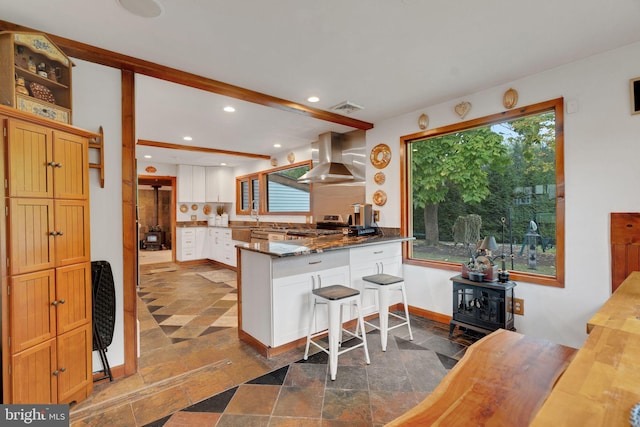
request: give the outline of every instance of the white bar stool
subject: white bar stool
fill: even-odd
[[[355,289],[341,285],[334,285],[312,290],[313,303],[312,314],[310,321],[304,357],[307,361],[310,343],[314,345],[329,355],[329,364],[331,380],[336,380],[338,361],[338,356],[342,354],[360,347],[364,347],[366,364],[370,364],[370,360],[367,345],[363,319],[360,302],[360,292]],[[316,308],[318,304],[326,304],[328,307],[328,329],[329,347],[326,349],[311,339],[328,332],[325,330],[312,334],[312,329],[316,314]],[[363,330],[362,337],[357,334],[358,327],[355,334],[343,328],[342,315],[342,305],[355,306],[358,314],[358,326]],[[340,351],[342,332],[357,338],[361,340],[361,342],[352,347],[346,348]]]
[[[402,326],[407,325],[409,332],[410,340],[414,340],[410,324],[404,280],[402,277],[382,273],[361,277],[365,283],[364,290],[377,290],[379,299],[379,327],[368,322],[366,324],[376,329],[380,330],[382,350],[386,351],[387,345],[388,331]],[[402,295],[402,300],[405,312],[405,318],[389,311],[390,291],[400,291]],[[389,328],[389,316],[393,316],[404,321]]]

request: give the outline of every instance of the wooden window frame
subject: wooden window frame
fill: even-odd
[[[410,164],[410,156],[407,150],[411,142],[427,138],[494,124],[529,115],[551,111],[555,111],[556,150],[556,276],[551,276],[519,271],[510,271],[511,280],[563,288],[565,280],[565,176],[564,167],[564,124],[563,97],[467,121],[404,136],[400,137],[401,185],[401,233],[406,236],[410,235],[411,214],[410,201],[408,197],[410,187],[409,178]],[[409,258],[409,246],[412,242],[405,242],[403,246],[403,262],[407,264],[445,270],[460,271],[460,264],[456,263]]]
[[[259,197],[258,210],[257,214],[261,216],[274,215],[285,215],[289,216],[304,215],[310,215],[311,211],[279,212],[269,212],[267,209],[267,175],[280,170],[291,169],[307,165],[312,168],[312,160],[307,160],[282,166],[245,175],[236,177],[236,215],[250,215],[253,201],[253,183],[256,179],[258,183],[258,191]],[[250,195],[249,208],[243,210],[241,206],[242,194],[242,182],[248,182],[248,190]]]

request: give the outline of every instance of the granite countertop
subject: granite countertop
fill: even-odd
[[[247,243],[236,245],[237,248],[257,252],[276,257],[281,257],[305,255],[333,250],[346,249],[352,247],[370,245],[391,242],[399,242],[413,240],[413,237],[390,236],[324,236],[319,238],[300,239],[254,243]]]

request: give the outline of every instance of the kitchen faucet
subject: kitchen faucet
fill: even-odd
[[[256,200],[252,201],[252,208],[250,214],[251,218],[255,218],[256,222],[256,226],[259,226],[259,222],[258,205],[257,207],[258,202],[259,201]]]

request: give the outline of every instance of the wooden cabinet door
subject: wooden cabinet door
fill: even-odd
[[[54,268],[54,254],[54,210],[53,199],[15,199],[10,200],[9,229],[9,270],[12,275]]]
[[[77,328],[64,334],[59,335],[57,341],[57,367],[54,373],[57,378],[58,388],[58,403],[68,403],[81,400],[91,393],[93,384],[92,379],[92,363],[91,359],[92,345],[92,325],[89,323],[83,327]]]
[[[89,203],[85,200],[56,200],[54,203],[55,208],[54,223],[54,229],[56,233],[55,240],[55,258],[56,266],[61,266],[90,261],[90,246],[89,237],[90,233],[89,210]]]
[[[53,131],[53,160],[56,164],[53,168],[54,197],[66,199],[87,199],[89,194],[88,175],[89,162],[88,161],[88,140],[83,137],[58,131]]]
[[[611,255],[612,263],[611,267],[612,283],[612,292],[614,292],[632,271],[640,270],[640,213],[633,212],[629,213],[611,213],[610,224]]]
[[[53,404],[58,403],[57,388],[57,379],[53,374],[56,369],[57,362],[56,357],[56,340],[52,339],[12,356],[11,385],[11,404]]]
[[[56,325],[56,308],[52,304],[55,300],[55,275],[53,269],[15,276],[10,278],[9,309],[11,315],[10,319],[11,353],[14,354],[51,339],[55,337],[57,332]]]
[[[52,131],[44,127],[16,120],[8,120],[7,166],[8,170],[8,189],[10,197],[32,197],[49,198],[53,196],[53,170]]]
[[[87,262],[63,267],[57,268],[55,273],[56,287],[55,297],[56,303],[56,321],[58,334],[62,334],[91,322],[92,311],[91,266],[90,262]]]

